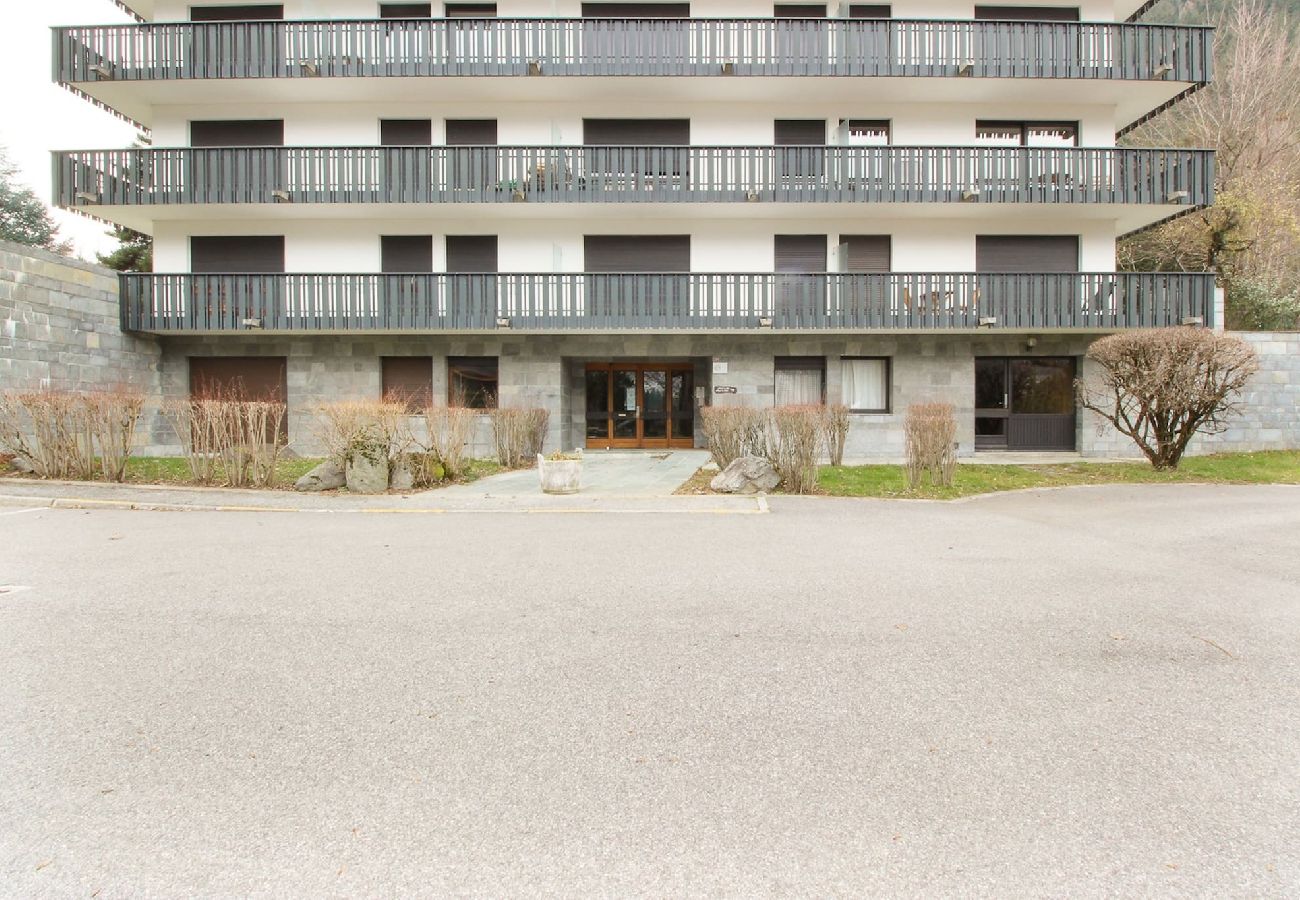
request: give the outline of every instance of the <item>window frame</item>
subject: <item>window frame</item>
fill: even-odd
[[[893,415],[893,357],[877,355],[854,355],[840,357],[841,367],[845,369],[845,364],[854,361],[882,361],[884,365],[884,385],[885,407],[881,409],[856,408],[849,405],[850,414],[867,415]],[[847,402],[844,396],[844,385],[846,381],[842,371],[840,400],[847,406]]]
[[[842,118],[845,146],[860,147],[884,147],[893,146],[892,119],[876,119]],[[884,130],[885,140],[884,144],[870,143],[854,143],[852,139],[852,132],[855,127],[854,123],[858,123],[857,128],[864,130]]]
[[[447,383],[447,402],[449,406],[455,405],[457,399],[455,395],[457,368],[466,368],[471,365],[481,365],[490,361],[492,367],[495,371],[495,384],[490,395],[484,395],[487,399],[484,405],[466,405],[464,408],[485,412],[499,407],[500,365],[500,356],[447,356],[446,361]],[[470,399],[466,395],[465,400]]]
[[[787,356],[774,356],[773,371],[773,406],[781,405],[776,402],[776,385],[777,373],[784,371],[820,371],[820,404],[825,406],[827,397],[827,358],[823,356]]]
[[[1073,129],[1074,135],[1073,148],[1079,147],[1081,129],[1079,121],[1055,120],[1027,120],[977,119],[974,125],[974,137],[977,142],[979,138],[978,132],[981,128],[1009,130],[1016,127],[1019,131],[1019,143],[1013,146],[1029,147],[1029,131],[1034,128],[1059,128],[1068,127]],[[976,144],[981,147],[993,147],[1004,146],[998,144]],[[1066,148],[1039,147],[1038,149],[1068,149]]]
[[[381,401],[400,402],[404,404],[409,415],[419,415],[425,408],[433,405],[434,392],[433,387],[433,357],[429,355],[415,355],[405,356],[385,355],[380,357],[380,370],[381,378],[380,393]],[[428,383],[427,390],[420,398],[413,395],[403,396],[391,392],[392,387],[388,368],[391,360],[427,362]]]

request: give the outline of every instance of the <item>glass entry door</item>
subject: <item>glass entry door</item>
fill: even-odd
[[[975,444],[977,449],[998,450],[1076,450],[1076,413],[1074,389],[1075,361],[1072,357],[988,357],[975,359]]]
[[[646,364],[592,363],[586,368],[586,446],[591,449],[692,447],[694,442],[693,426],[694,422],[693,369],[689,364]]]

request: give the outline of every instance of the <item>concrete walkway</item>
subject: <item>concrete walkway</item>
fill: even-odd
[[[585,451],[580,494],[589,497],[669,497],[702,466],[710,461],[710,454],[703,450],[673,450],[669,451]],[[538,474],[535,468],[505,472],[470,483],[443,488],[440,494],[449,498],[530,497],[540,495]]]

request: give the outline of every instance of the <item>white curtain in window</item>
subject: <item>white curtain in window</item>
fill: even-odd
[[[883,359],[844,359],[843,364],[843,401],[850,409],[861,410],[883,410],[888,408],[888,394],[887,361]]]
[[[823,372],[817,369],[783,369],[775,371],[775,404],[779,406],[786,405],[820,404],[823,402],[822,391]]]

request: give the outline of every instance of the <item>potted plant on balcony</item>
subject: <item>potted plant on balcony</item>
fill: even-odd
[[[578,492],[580,488],[583,458],[581,448],[569,453],[557,451],[547,455],[537,454],[537,461],[541,488],[544,494],[570,494]]]

